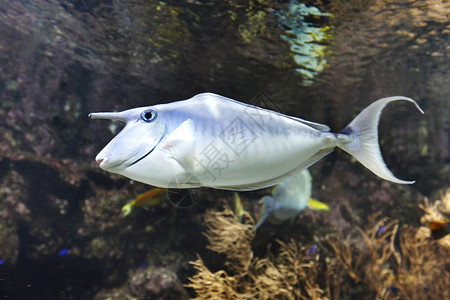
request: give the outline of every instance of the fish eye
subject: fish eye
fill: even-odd
[[[144,111],[141,113],[141,119],[146,122],[153,122],[156,117],[157,116],[156,111],[152,110],[153,109],[149,109]]]

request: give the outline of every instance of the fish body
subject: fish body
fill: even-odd
[[[162,188],[156,188],[140,194],[134,199],[130,202],[126,204],[122,207],[121,214],[122,217],[126,217],[131,213],[134,208],[139,207],[151,206],[162,205],[166,198],[166,190]]]
[[[278,223],[294,217],[307,206],[308,198],[310,198],[312,189],[312,179],[309,170],[305,169],[298,174],[281,183],[275,187],[272,193],[273,198],[276,202],[270,214],[269,219],[274,222]]]
[[[63,257],[69,255],[70,251],[69,249],[64,248],[62,249],[58,252],[58,256]]]
[[[240,102],[211,93],[203,93],[186,100],[110,113],[92,113],[88,116],[94,119],[106,119],[126,122],[125,126],[96,157],[101,169],[120,174],[140,182],[163,188],[186,188],[207,187],[232,190],[253,190],[275,185],[306,168],[338,147],[344,149],[380,177],[398,183],[413,183],[397,179],[387,168],[381,156],[378,143],[377,127],[380,113],[387,103],[398,100],[404,100],[412,102],[420,109],[414,100],[404,97],[393,97],[380,99],[372,104],[361,113],[340,133],[330,133],[328,126],[311,122]]]
[[[450,234],[450,221],[446,220],[446,221],[439,220],[435,220],[433,221],[429,221],[426,225],[431,231],[432,237],[435,239],[440,239]]]
[[[305,169],[296,175],[289,178],[275,187],[272,192],[272,196],[264,196],[260,201],[263,205],[262,212],[258,221],[255,226],[255,230],[261,226],[265,221],[267,219],[273,223],[277,224],[295,217],[303,210],[307,207],[314,209],[319,209],[328,210],[328,206],[325,204],[319,201],[311,199],[312,183],[312,179],[309,170]]]

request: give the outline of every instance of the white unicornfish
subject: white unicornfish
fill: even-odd
[[[90,113],[90,119],[107,119],[126,123],[122,131],[113,138],[97,156],[96,160],[103,170],[123,175],[134,180],[163,188],[186,188],[207,187],[232,190],[253,190],[272,186],[308,167],[338,147],[349,153],[379,177],[396,183],[410,184],[414,181],[403,181],[394,176],[383,161],[378,142],[378,125],[380,114],[386,104],[399,100],[411,101],[423,113],[417,103],[410,98],[398,96],[385,98],[376,101],[363,110],[352,122],[339,133],[332,133],[328,126],[304,120],[240,102],[211,93],[203,93],[186,100],[169,103],[131,109],[119,112]]]
[[[299,213],[307,207],[320,210],[328,210],[328,206],[321,202],[310,198],[312,190],[312,178],[308,168],[295,175],[290,177],[275,187],[272,192],[271,196],[268,195],[261,198],[259,202],[263,204],[263,208],[258,221],[254,228],[254,231],[261,226],[264,222],[267,219],[273,223],[277,224],[289,219],[296,217]]]

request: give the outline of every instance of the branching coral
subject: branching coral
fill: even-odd
[[[427,224],[434,221],[448,222],[450,219],[450,188],[445,193],[441,195],[441,200],[437,200],[431,205],[427,197],[424,200],[424,205],[418,205],[426,214],[422,216],[421,221],[422,224]],[[429,228],[422,226],[417,233],[417,237],[429,238],[433,234]],[[438,244],[444,247],[448,250],[450,250],[450,235],[448,234],[443,237],[437,240]]]
[[[242,282],[239,283],[239,277],[229,276],[226,271],[220,270],[214,273],[207,268],[200,256],[197,256],[197,260],[190,262],[198,272],[196,274],[188,279],[192,282],[186,285],[186,286],[195,290],[197,297],[193,299],[231,299],[231,300],[248,298],[252,295],[247,294],[244,292],[238,292],[238,289]]]
[[[207,231],[205,235],[209,242],[208,248],[216,252],[225,254],[227,258],[225,264],[231,272],[229,274],[224,269],[213,273],[206,267],[202,259],[198,256],[197,260],[191,263],[197,270],[197,274],[189,278],[190,282],[186,286],[194,289],[197,295],[196,299],[323,299],[327,299],[325,292],[316,282],[317,277],[318,261],[308,256],[305,248],[297,245],[293,240],[286,244],[278,240],[280,249],[276,258],[253,258],[253,253],[250,244],[253,238],[253,230],[254,222],[248,215],[244,214],[244,224],[239,223],[231,210],[227,206],[223,212],[217,212],[209,211],[206,215]]]
[[[357,228],[362,240],[362,244],[356,240],[326,239],[334,251],[336,256],[333,263],[337,266],[343,268],[354,281],[364,283],[377,295],[377,299],[391,299],[399,297],[403,299],[448,299],[450,294],[445,285],[450,281],[450,274],[447,267],[450,262],[450,253],[437,242],[426,236],[418,234],[422,230],[405,225],[400,228],[397,221],[379,217],[375,215],[370,218],[368,227],[364,230]]]
[[[317,260],[308,256],[305,248],[296,244],[294,240],[290,240],[288,244],[278,241],[280,248],[278,256],[273,260],[266,258],[255,260],[252,265],[252,270],[249,274],[252,280],[255,298],[260,299],[328,299],[325,295],[325,291],[316,284],[318,264]]]
[[[251,230],[255,224],[253,220],[245,211],[242,219],[244,223],[238,222],[233,212],[228,207],[224,211],[220,212],[209,211],[205,217],[205,222],[207,225],[207,230],[204,234],[209,242],[207,248],[215,252],[226,254],[227,260],[225,264],[229,269],[238,274],[247,272],[250,262],[253,257],[253,253],[250,244],[254,236],[254,232]]]
[[[386,218],[376,219],[376,216],[372,216],[369,221],[369,225],[368,229],[364,231],[357,227],[357,229],[362,238],[363,246],[358,250],[352,249],[354,241],[348,237],[345,239],[326,239],[333,249],[336,255],[334,263],[344,268],[346,272],[351,278],[357,282],[364,282],[379,295],[382,295],[390,285],[389,278],[393,278],[394,272],[389,267],[392,258],[396,260],[399,259],[398,254],[395,250],[393,243],[398,229],[398,223],[395,221],[390,221]]]
[[[329,255],[310,257],[306,248],[297,244],[293,239],[287,243],[277,241],[279,248],[277,255],[262,258],[254,257],[250,244],[253,239],[253,220],[248,215],[244,215],[244,224],[239,223],[231,210],[227,206],[223,212],[209,211],[206,216],[207,231],[205,235],[209,242],[208,248],[226,256],[226,270],[211,272],[199,256],[192,264],[197,271],[186,286],[195,290],[198,299],[337,299],[345,293],[349,293],[349,286],[354,286],[351,281],[364,289],[364,293],[371,292],[378,299],[450,299],[450,293],[446,285],[450,280],[450,253],[446,245],[441,241],[450,236],[439,239],[432,238],[430,232],[424,234],[426,227],[416,228],[406,225],[400,225],[398,221],[375,214],[371,216],[365,229],[357,228],[354,233],[344,238],[336,238],[326,237],[325,240],[331,249],[324,244],[319,245],[323,250],[330,249]],[[450,204],[450,189],[442,198],[431,205],[427,199],[421,207],[427,214],[421,218],[423,223],[435,220],[447,221]],[[361,292],[355,291],[355,295]]]
[[[430,221],[443,221],[448,220],[448,216],[450,215],[450,188],[445,193],[441,195],[441,200],[436,200],[431,205],[428,198],[424,198],[424,205],[418,205],[425,213],[421,219],[421,223],[424,224]]]

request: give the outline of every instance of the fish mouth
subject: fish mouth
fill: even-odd
[[[106,165],[108,161],[109,160],[107,156],[104,157],[96,159],[96,161],[98,164],[100,168],[104,169],[108,169],[108,170],[113,168],[116,167],[121,164],[121,162],[111,165],[105,167],[105,163]]]
[[[162,140],[166,135],[167,131],[167,126],[166,128],[165,126],[164,131],[157,143],[154,145],[152,149],[151,149],[145,154],[128,165],[128,167],[130,167],[137,163],[148,156],[149,155],[153,152],[155,148],[159,145]]]

